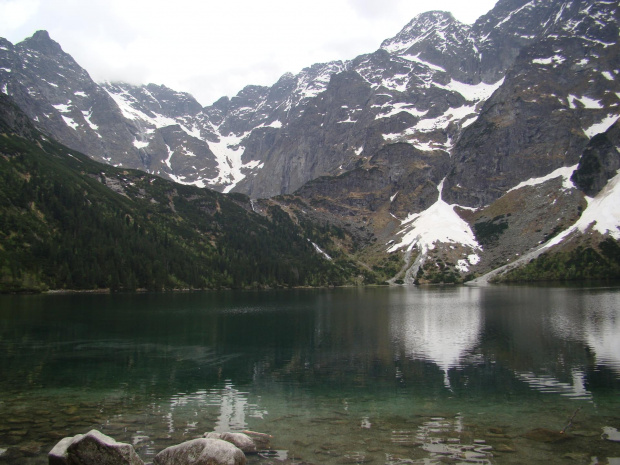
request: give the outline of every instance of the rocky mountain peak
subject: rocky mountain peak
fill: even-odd
[[[433,40],[433,35],[435,40],[447,40],[446,32],[452,33],[456,30],[461,30],[469,28],[455,19],[451,13],[443,11],[430,11],[421,14],[412,19],[397,35],[392,38],[386,40],[381,44],[381,48],[391,53],[401,53],[406,51],[416,44],[424,41]]]
[[[59,55],[64,53],[60,44],[52,39],[47,30],[39,30],[31,37],[24,40],[20,43],[22,47],[48,55]]]

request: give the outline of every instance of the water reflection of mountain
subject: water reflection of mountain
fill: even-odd
[[[485,325],[481,351],[486,359],[493,359],[497,365],[509,370],[513,373],[517,381],[524,383],[527,388],[543,393],[551,393],[574,399],[588,400],[592,399],[592,380],[599,368],[615,370],[618,374],[620,351],[616,338],[620,331],[618,324],[617,293],[609,293],[609,300],[601,295],[602,290],[521,287],[509,288],[488,289],[483,293],[481,301]]]
[[[554,307],[551,319],[553,330],[560,337],[582,342],[592,351],[597,366],[605,366],[620,375],[620,320],[620,306],[618,302],[617,293],[594,289],[575,293],[568,305],[561,307]]]
[[[451,388],[449,376],[450,369],[461,366],[464,358],[472,353],[479,341],[483,323],[479,301],[480,289],[470,288],[458,288],[445,291],[429,292],[409,292],[399,296],[405,300],[394,305],[391,313],[390,330],[393,339],[409,359],[434,362],[444,372],[444,386]]]
[[[391,294],[389,331],[398,357],[400,353],[411,362],[431,362],[443,372],[446,388],[460,387],[462,377],[476,376],[489,376],[487,389],[498,383],[511,390],[531,390],[581,400],[592,400],[592,393],[588,386],[600,368],[620,373],[620,309],[617,303],[617,293],[600,290],[507,287],[493,288],[459,288],[438,290],[434,292],[407,292]]]

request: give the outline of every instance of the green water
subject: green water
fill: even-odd
[[[96,428],[118,440],[132,443],[147,464],[159,450],[212,431],[251,430],[273,435],[269,448],[248,460],[252,464],[284,463],[327,464],[360,463],[391,464],[439,464],[620,463],[620,442],[612,441],[620,428],[620,287],[598,288],[490,287],[446,287],[425,289],[397,288],[107,295],[0,296],[0,464],[45,464],[48,452],[59,439]]]

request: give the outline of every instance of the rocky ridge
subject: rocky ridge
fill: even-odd
[[[111,164],[140,169],[181,182],[211,187],[219,191],[241,191],[255,198],[291,193],[308,181],[322,175],[335,175],[347,170],[366,155],[371,156],[384,145],[403,140],[423,150],[440,149],[452,152],[461,132],[476,120],[483,104],[497,88],[508,88],[502,78],[513,67],[523,70],[523,64],[515,62],[526,46],[578,37],[602,45],[613,42],[614,4],[606,1],[554,2],[512,0],[498,2],[495,8],[471,26],[460,23],[448,13],[433,11],[417,16],[395,36],[384,41],[378,51],[346,61],[312,65],[296,75],[286,74],[271,87],[247,86],[232,98],[223,98],[204,108],[190,95],[155,85],[134,86],[124,83],[97,83],[43,30],[14,46],[4,39],[0,47],[0,86],[36,121],[62,143]],[[540,66],[549,56],[536,58]]]

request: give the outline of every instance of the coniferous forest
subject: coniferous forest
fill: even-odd
[[[321,247],[329,250],[332,237],[342,237],[346,234],[336,227],[304,221],[296,221],[275,203],[267,205],[262,215],[253,212],[248,197],[238,194],[223,195],[211,190],[177,184],[143,172],[112,167],[98,163],[40,134],[5,97],[0,95],[3,120],[0,130],[0,292],[41,291],[51,289],[92,290],[96,289],[135,290],[250,288],[339,285],[351,282],[360,272],[352,262],[337,254],[330,260],[318,252],[311,241],[322,240]]]

